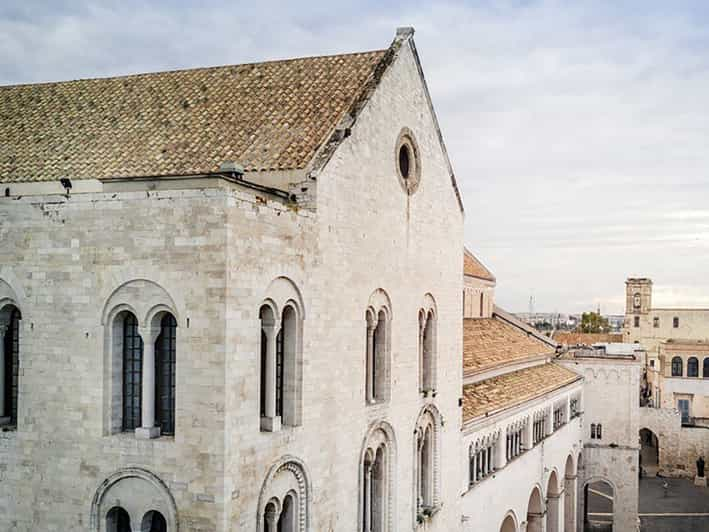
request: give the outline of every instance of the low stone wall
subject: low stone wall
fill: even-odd
[[[709,428],[704,426],[688,427],[682,427],[680,413],[675,409],[644,408],[640,409],[640,428],[646,428],[650,430],[657,436],[659,444],[659,474],[663,476],[693,478],[696,474],[696,461],[702,455],[705,460],[709,460]]]

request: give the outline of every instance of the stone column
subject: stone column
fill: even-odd
[[[281,326],[280,320],[274,320],[273,324],[265,325],[262,327],[267,339],[266,359],[266,363],[264,383],[266,388],[265,397],[265,416],[261,421],[261,429],[267,431],[276,431],[280,429],[280,416],[276,416],[276,368],[277,346],[277,336]]]
[[[143,342],[142,371],[142,390],[141,413],[141,427],[137,428],[135,432],[137,438],[144,439],[150,439],[160,437],[160,427],[155,426],[155,410],[156,388],[155,361],[155,342],[160,332],[159,328],[147,327],[141,327],[139,331]]]
[[[560,523],[561,511],[560,503],[561,493],[555,494],[548,494],[546,504],[547,502],[547,532],[559,532],[559,523]]]
[[[577,495],[577,475],[565,476],[564,503],[564,532],[576,532],[576,524],[577,520],[576,516],[577,512],[577,505],[576,501]]]
[[[371,513],[372,515],[371,506],[372,502],[371,498],[372,496],[371,492],[372,482],[372,463],[365,462],[364,495],[364,532],[371,532]]]

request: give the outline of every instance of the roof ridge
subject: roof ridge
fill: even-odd
[[[150,71],[119,75],[101,76],[51,81],[44,81],[32,83],[20,83],[4,85],[0,85],[0,90],[7,89],[25,87],[38,87],[50,85],[61,85],[81,82],[100,81],[106,81],[128,79],[134,79],[149,76],[154,76],[164,74],[175,74],[242,67],[246,66],[265,65],[320,59],[343,57],[361,56],[386,52],[389,49],[378,49],[356,52],[352,52],[336,54],[327,54],[278,59],[272,59],[261,61],[254,61],[242,63],[235,63],[187,68],[178,68],[174,69]]]

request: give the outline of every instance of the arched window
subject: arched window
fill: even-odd
[[[360,473],[359,508],[357,529],[361,532],[389,532],[393,527],[395,512],[393,505],[396,500],[396,448],[393,430],[388,423],[381,421],[374,424],[369,428],[361,454],[360,463]]]
[[[163,515],[157,511],[153,510],[146,513],[142,519],[141,528],[141,532],[167,532],[167,524],[165,519]]]
[[[123,410],[122,425],[122,431],[132,431],[141,426],[142,415],[142,407],[141,403],[142,393],[143,341],[139,333],[138,321],[132,313],[124,312],[122,319],[123,358],[122,397]]]
[[[381,403],[389,400],[390,348],[390,330],[391,308],[388,297],[384,291],[380,289],[374,292],[370,298],[370,302],[365,314],[366,328],[365,385],[365,399],[367,404]]]
[[[363,474],[364,478],[364,493],[363,530],[367,532],[380,532],[387,530],[386,521],[387,517],[386,512],[385,494],[387,479],[386,450],[385,446],[381,445],[375,451],[369,450],[365,458]]]
[[[422,411],[417,422],[415,432],[415,453],[416,458],[415,469],[415,494],[416,522],[420,522],[433,514],[439,503],[440,472],[438,466],[440,415],[433,405],[427,405]]]
[[[293,457],[284,457],[270,468],[261,490],[258,503],[257,532],[305,532],[310,529],[308,512],[310,487],[302,463]]]
[[[436,351],[435,347],[436,321],[433,310],[423,311],[419,311],[419,326],[420,376],[420,391],[426,393],[435,391],[435,363]]]
[[[265,431],[274,431],[279,429],[281,425],[296,426],[300,424],[301,415],[302,379],[302,363],[301,344],[302,312],[300,304],[282,295],[282,312],[278,313],[275,302],[270,300],[262,305],[259,314],[261,326],[260,337],[260,405],[261,429]],[[287,290],[286,295],[294,293],[291,283],[281,278],[280,289],[275,292]]]
[[[592,423],[590,427],[591,431],[591,439],[596,439],[596,424],[594,424]]]
[[[134,279],[121,285],[112,292],[105,303],[101,321],[104,327],[105,343],[103,371],[107,385],[104,415],[104,435],[123,431],[135,431],[136,438],[147,439],[159,437],[162,433],[173,434],[175,429],[175,360],[177,312],[173,299],[159,284],[145,279]],[[134,523],[135,528],[141,523]]]
[[[679,317],[674,317],[673,320],[673,328],[679,328]]]
[[[709,357],[705,357],[703,361],[703,375],[702,373],[703,378],[709,378]]]
[[[677,356],[672,358],[671,367],[671,372],[672,376],[679,376],[679,377],[683,376],[683,362],[681,357]]]
[[[18,403],[20,348],[20,327],[21,316],[19,310],[13,306],[6,306],[0,313],[0,335],[3,339],[0,343],[0,425],[17,426]]]
[[[106,519],[106,532],[131,532],[130,519],[129,515],[125,509],[117,506],[112,508],[107,514]]]
[[[480,293],[480,298],[479,305],[480,307],[479,311],[480,317],[483,317],[484,315],[484,294],[482,293]]]
[[[687,376],[690,377],[698,377],[698,359],[695,357],[691,357],[688,359],[687,366]]]
[[[176,376],[176,332],[177,322],[172,314],[166,313],[160,321],[160,333],[155,343],[156,386],[155,401],[156,422],[161,430],[161,434],[172,435],[175,431],[175,398]]]

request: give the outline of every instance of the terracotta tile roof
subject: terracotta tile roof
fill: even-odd
[[[533,399],[583,378],[574,372],[554,363],[546,363],[488,379],[472,384],[464,386],[463,393],[463,420],[466,422],[480,416],[514,406]]]
[[[553,340],[565,345],[591,345],[595,343],[623,343],[623,335],[619,333],[590,333],[562,332],[558,331],[553,334]]]
[[[494,282],[496,281],[495,277],[468,249],[464,249],[464,274],[470,276]]]
[[[494,318],[472,318],[463,320],[463,363],[464,375],[468,375],[538,356],[555,354],[555,348],[526,333],[520,329],[501,320]]]
[[[0,181],[9,182],[54,180],[64,176],[72,179],[203,174],[215,171],[223,161],[234,160],[248,171],[304,169],[360,95],[386,51],[307,58],[136,75],[122,77],[0,87]]]

